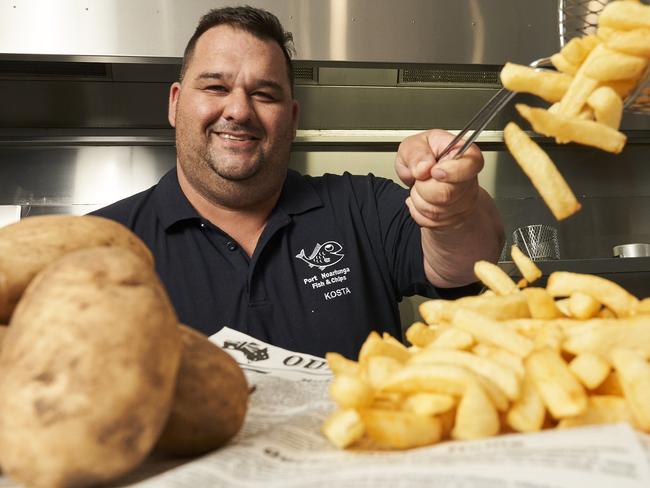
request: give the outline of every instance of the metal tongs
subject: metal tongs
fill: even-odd
[[[476,114],[465,126],[438,156],[439,161],[449,155],[454,148],[464,137],[468,132],[473,131],[467,138],[462,146],[453,154],[452,158],[457,158],[463,155],[470,146],[491,121],[507,104],[515,95],[516,93],[505,88],[501,88]],[[552,65],[550,58],[541,58],[530,63],[529,67],[534,68],[538,68]]]
[[[463,155],[469,147],[495,116],[503,109],[516,93],[502,87],[480,110],[465,126],[438,156],[439,161],[449,155],[454,148],[464,137],[467,133],[473,130],[470,136],[466,138],[464,144],[453,154],[452,158],[457,158]],[[625,110],[631,113],[650,115],[650,65],[639,82],[636,89],[626,97],[624,105]],[[544,68],[552,66],[550,58],[540,58],[529,64],[530,68]]]

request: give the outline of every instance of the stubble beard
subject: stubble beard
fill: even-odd
[[[280,151],[287,154],[276,154],[284,164],[273,164],[267,160],[263,154],[250,155],[255,158],[254,164],[248,164],[248,170],[241,173],[235,154],[232,161],[228,161],[228,156],[215,154],[208,141],[202,146],[186,142],[182,142],[184,138],[182,133],[177,132],[177,149],[179,162],[188,181],[197,192],[205,199],[218,206],[233,209],[241,209],[253,207],[271,198],[278,193],[285,179],[289,153],[288,149]]]

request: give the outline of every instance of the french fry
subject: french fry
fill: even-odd
[[[542,276],[542,272],[532,260],[527,256],[514,244],[511,248],[511,256],[515,264],[521,273],[523,277],[529,284],[534,282]]]
[[[472,350],[476,355],[490,359],[512,370],[515,375],[521,380],[524,376],[525,371],[522,358],[512,353],[501,348],[485,344],[477,344]]]
[[[373,391],[367,383],[357,376],[341,375],[335,377],[329,386],[329,392],[330,396],[342,409],[357,408],[370,405],[373,399]]]
[[[535,319],[531,318],[529,319],[516,319],[500,321],[501,325],[514,331],[526,337],[533,339],[546,327],[549,321],[548,319]],[[555,323],[560,324],[556,319]]]
[[[392,357],[400,362],[406,362],[410,356],[410,354],[406,348],[401,344],[397,345],[396,344],[384,341],[378,333],[371,333],[362,346],[359,353],[359,365],[364,369],[369,357],[376,356],[387,356]]]
[[[601,85],[610,87],[623,99],[629,95],[635,88],[637,84],[637,80],[619,80],[615,81],[610,81]]]
[[[617,372],[624,394],[626,401],[639,428],[650,433],[650,363],[647,362],[644,357],[634,350],[620,349],[616,349],[611,353],[614,368]]]
[[[500,78],[504,87],[512,91],[530,93],[538,96],[551,103],[560,101],[567,90],[571,82],[571,77],[567,74],[549,71],[537,71],[531,67],[510,63],[506,63],[500,74]]]
[[[562,48],[560,52],[568,62],[578,66],[581,65],[587,56],[591,51],[600,41],[597,37],[593,35],[582,37],[577,37],[572,39],[566,44]]]
[[[436,338],[436,332],[427,325],[421,322],[414,322],[406,331],[406,339],[412,344],[419,347],[426,347],[430,343]]]
[[[600,357],[591,353],[584,353],[576,356],[569,364],[569,368],[585,387],[592,390],[598,388],[605,380],[609,375],[611,371],[610,365]]]
[[[625,145],[627,136],[612,127],[590,120],[583,120],[561,114],[555,114],[543,109],[535,108],[522,104],[516,104],[517,111],[533,126],[535,131],[550,137],[555,137],[558,143],[574,142],[585,145],[592,146],[611,153],[620,153]]]
[[[615,371],[611,371],[604,381],[596,388],[591,392],[595,395],[616,396],[623,397],[623,392],[622,387],[618,379],[618,375]]]
[[[456,328],[449,328],[441,333],[429,346],[440,349],[454,349],[463,350],[471,348],[475,342],[473,336],[467,332]],[[425,352],[428,348],[423,349]]]
[[[617,348],[632,349],[638,350],[646,356],[650,356],[650,322],[646,316],[642,315],[623,319],[593,319],[589,321],[574,334],[569,334],[563,344],[563,349],[572,354],[593,353],[608,360],[612,351]]]
[[[572,317],[581,320],[586,320],[596,316],[600,310],[601,306],[601,303],[590,295],[580,292],[574,292],[569,296],[568,306]]]
[[[638,299],[624,289],[619,285],[609,280],[597,276],[566,272],[554,272],[549,277],[547,285],[547,290],[552,296],[559,297],[567,297],[576,292],[581,292],[591,296],[595,299],[609,308],[619,317],[623,317],[634,314],[638,304]]]
[[[493,320],[468,310],[459,310],[454,317],[454,325],[468,332],[481,342],[500,347],[521,357],[525,357],[534,349],[534,343],[525,337]]]
[[[595,395],[588,398],[587,409],[580,415],[562,419],[558,424],[558,429],[600,424],[622,422],[634,422],[626,402],[624,398],[617,396],[601,396]]]
[[[372,356],[368,358],[366,368],[366,379],[372,388],[379,389],[389,377],[402,367],[402,363],[394,358],[389,356]]]
[[[525,376],[522,385],[521,395],[508,412],[506,418],[507,424],[516,431],[521,432],[536,432],[542,429],[544,421],[546,409],[539,393],[528,376]]]
[[[566,317],[572,317],[571,311],[569,305],[570,298],[568,297],[566,298],[560,299],[555,301],[555,304],[558,310]]]
[[[465,368],[449,365],[427,364],[419,365],[406,365],[390,377],[383,385],[379,393],[397,393],[409,395],[421,392],[444,394],[458,397],[463,395],[468,385],[472,383],[478,383],[485,390],[492,402],[499,411],[505,411],[508,405],[508,401],[504,394],[493,382],[475,374]]]
[[[442,300],[432,300],[424,302],[419,306],[419,313],[428,324],[434,324],[444,322],[451,322],[456,311],[460,309],[465,309],[474,311],[480,314],[496,320],[503,320],[525,318],[530,318],[530,313],[525,296],[519,293],[496,296],[481,295],[464,297],[454,301]]]
[[[558,352],[560,352],[562,343],[565,337],[561,328],[556,324],[549,322],[545,327],[541,328],[534,338],[534,348],[537,350],[548,348]]]
[[[404,408],[419,415],[427,416],[428,415],[433,416],[441,414],[448,411],[453,408],[456,403],[456,399],[452,396],[432,393],[417,393],[408,396],[404,402]]]
[[[604,41],[607,46],[607,42],[617,31],[617,30],[611,27],[603,26],[604,25],[599,25],[596,32],[596,35],[602,43]]]
[[[610,2],[599,15],[599,26],[604,27],[608,27],[617,30],[630,30],[640,28],[650,28],[650,8],[639,3],[633,2],[618,2]]]
[[[559,112],[568,117],[576,116],[581,111],[589,96],[598,85],[598,81],[586,75],[585,71],[591,59],[599,55],[602,50],[606,48],[600,43],[590,52],[584,62],[575,73],[570,86],[560,102],[560,108]]]
[[[621,97],[610,86],[601,86],[592,92],[587,100],[587,104],[593,109],[595,118],[597,122],[607,125],[614,129],[618,129],[622,118],[623,108],[623,102]]]
[[[504,139],[509,150],[524,172],[529,178],[557,220],[563,220],[578,211],[581,207],[572,191],[547,154],[514,123],[510,122],[504,130]]]
[[[517,292],[518,290],[516,283],[498,266],[487,261],[477,261],[474,266],[474,273],[489,289],[499,295],[506,295]]]
[[[448,322],[453,315],[454,301],[439,299],[424,301],[419,305],[418,310],[424,321],[429,325],[434,325],[443,322]]]
[[[624,53],[641,57],[650,58],[650,28],[640,28],[627,31],[613,31],[606,41],[606,46],[610,49]]]
[[[550,59],[552,64],[558,71],[562,73],[570,76],[574,76],[578,72],[579,66],[570,62],[560,53],[557,53],[552,55]]]
[[[358,363],[348,359],[338,353],[332,352],[328,352],[325,357],[330,369],[335,376],[344,375],[342,374],[354,376],[360,373],[360,369]]]
[[[387,392],[383,392],[375,389],[374,398],[370,408],[382,409],[395,410],[400,410],[402,409],[405,396],[399,393]]]
[[[595,56],[591,57],[586,64],[585,69],[585,75],[600,82],[612,81],[630,79],[638,79],[643,73],[647,66],[647,61],[645,58],[616,51],[600,46],[601,48]]]
[[[458,406],[456,414],[455,423],[451,434],[452,438],[465,440],[482,438],[495,435],[499,432],[500,426],[498,413],[486,394],[478,384],[472,382],[467,388]]]
[[[370,409],[363,409],[359,411],[367,434],[378,448],[405,449],[422,446],[438,442],[441,438],[441,421],[435,416],[423,416],[407,411],[401,411]]]
[[[512,401],[516,400],[519,396],[520,392],[520,386],[518,378],[512,370],[488,358],[475,355],[469,352],[446,349],[429,348],[415,355],[410,359],[409,364],[445,364],[463,367],[494,382],[505,394],[508,399]]]
[[[640,300],[638,304],[637,303],[636,313],[639,314],[650,314],[650,298],[645,298],[641,300]]]
[[[550,349],[543,349],[532,353],[525,361],[526,370],[546,406],[553,417],[557,419],[579,415],[585,411],[587,406],[587,396],[583,387],[571,372],[559,353]]]
[[[352,408],[345,410],[339,410],[332,413],[325,421],[321,428],[322,433],[338,448],[343,449],[349,446],[359,440],[363,436],[365,429],[364,425],[358,412]]]
[[[388,378],[383,385],[381,391],[399,393],[410,395],[421,392],[425,392],[457,396],[462,396],[468,384],[475,381],[474,376],[467,370],[456,366],[427,364],[421,365],[407,364]]]
[[[556,306],[553,298],[545,289],[541,288],[529,287],[522,290],[527,299],[528,305],[532,318],[537,319],[544,319],[548,320],[556,318],[561,314]]]
[[[609,308],[605,307],[604,307],[598,312],[597,317],[600,318],[607,319],[611,318],[615,318],[616,316]]]

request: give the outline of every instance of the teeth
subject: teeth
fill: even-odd
[[[240,141],[248,140],[250,138],[246,137],[239,137],[229,134],[221,134],[221,136],[225,139],[231,140]]]

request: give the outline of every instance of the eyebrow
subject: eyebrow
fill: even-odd
[[[267,79],[258,79],[255,83],[255,87],[265,87],[282,92],[284,91],[282,85],[275,81]],[[196,79],[205,80],[205,79],[212,80],[226,80],[230,77],[222,72],[202,72]]]

